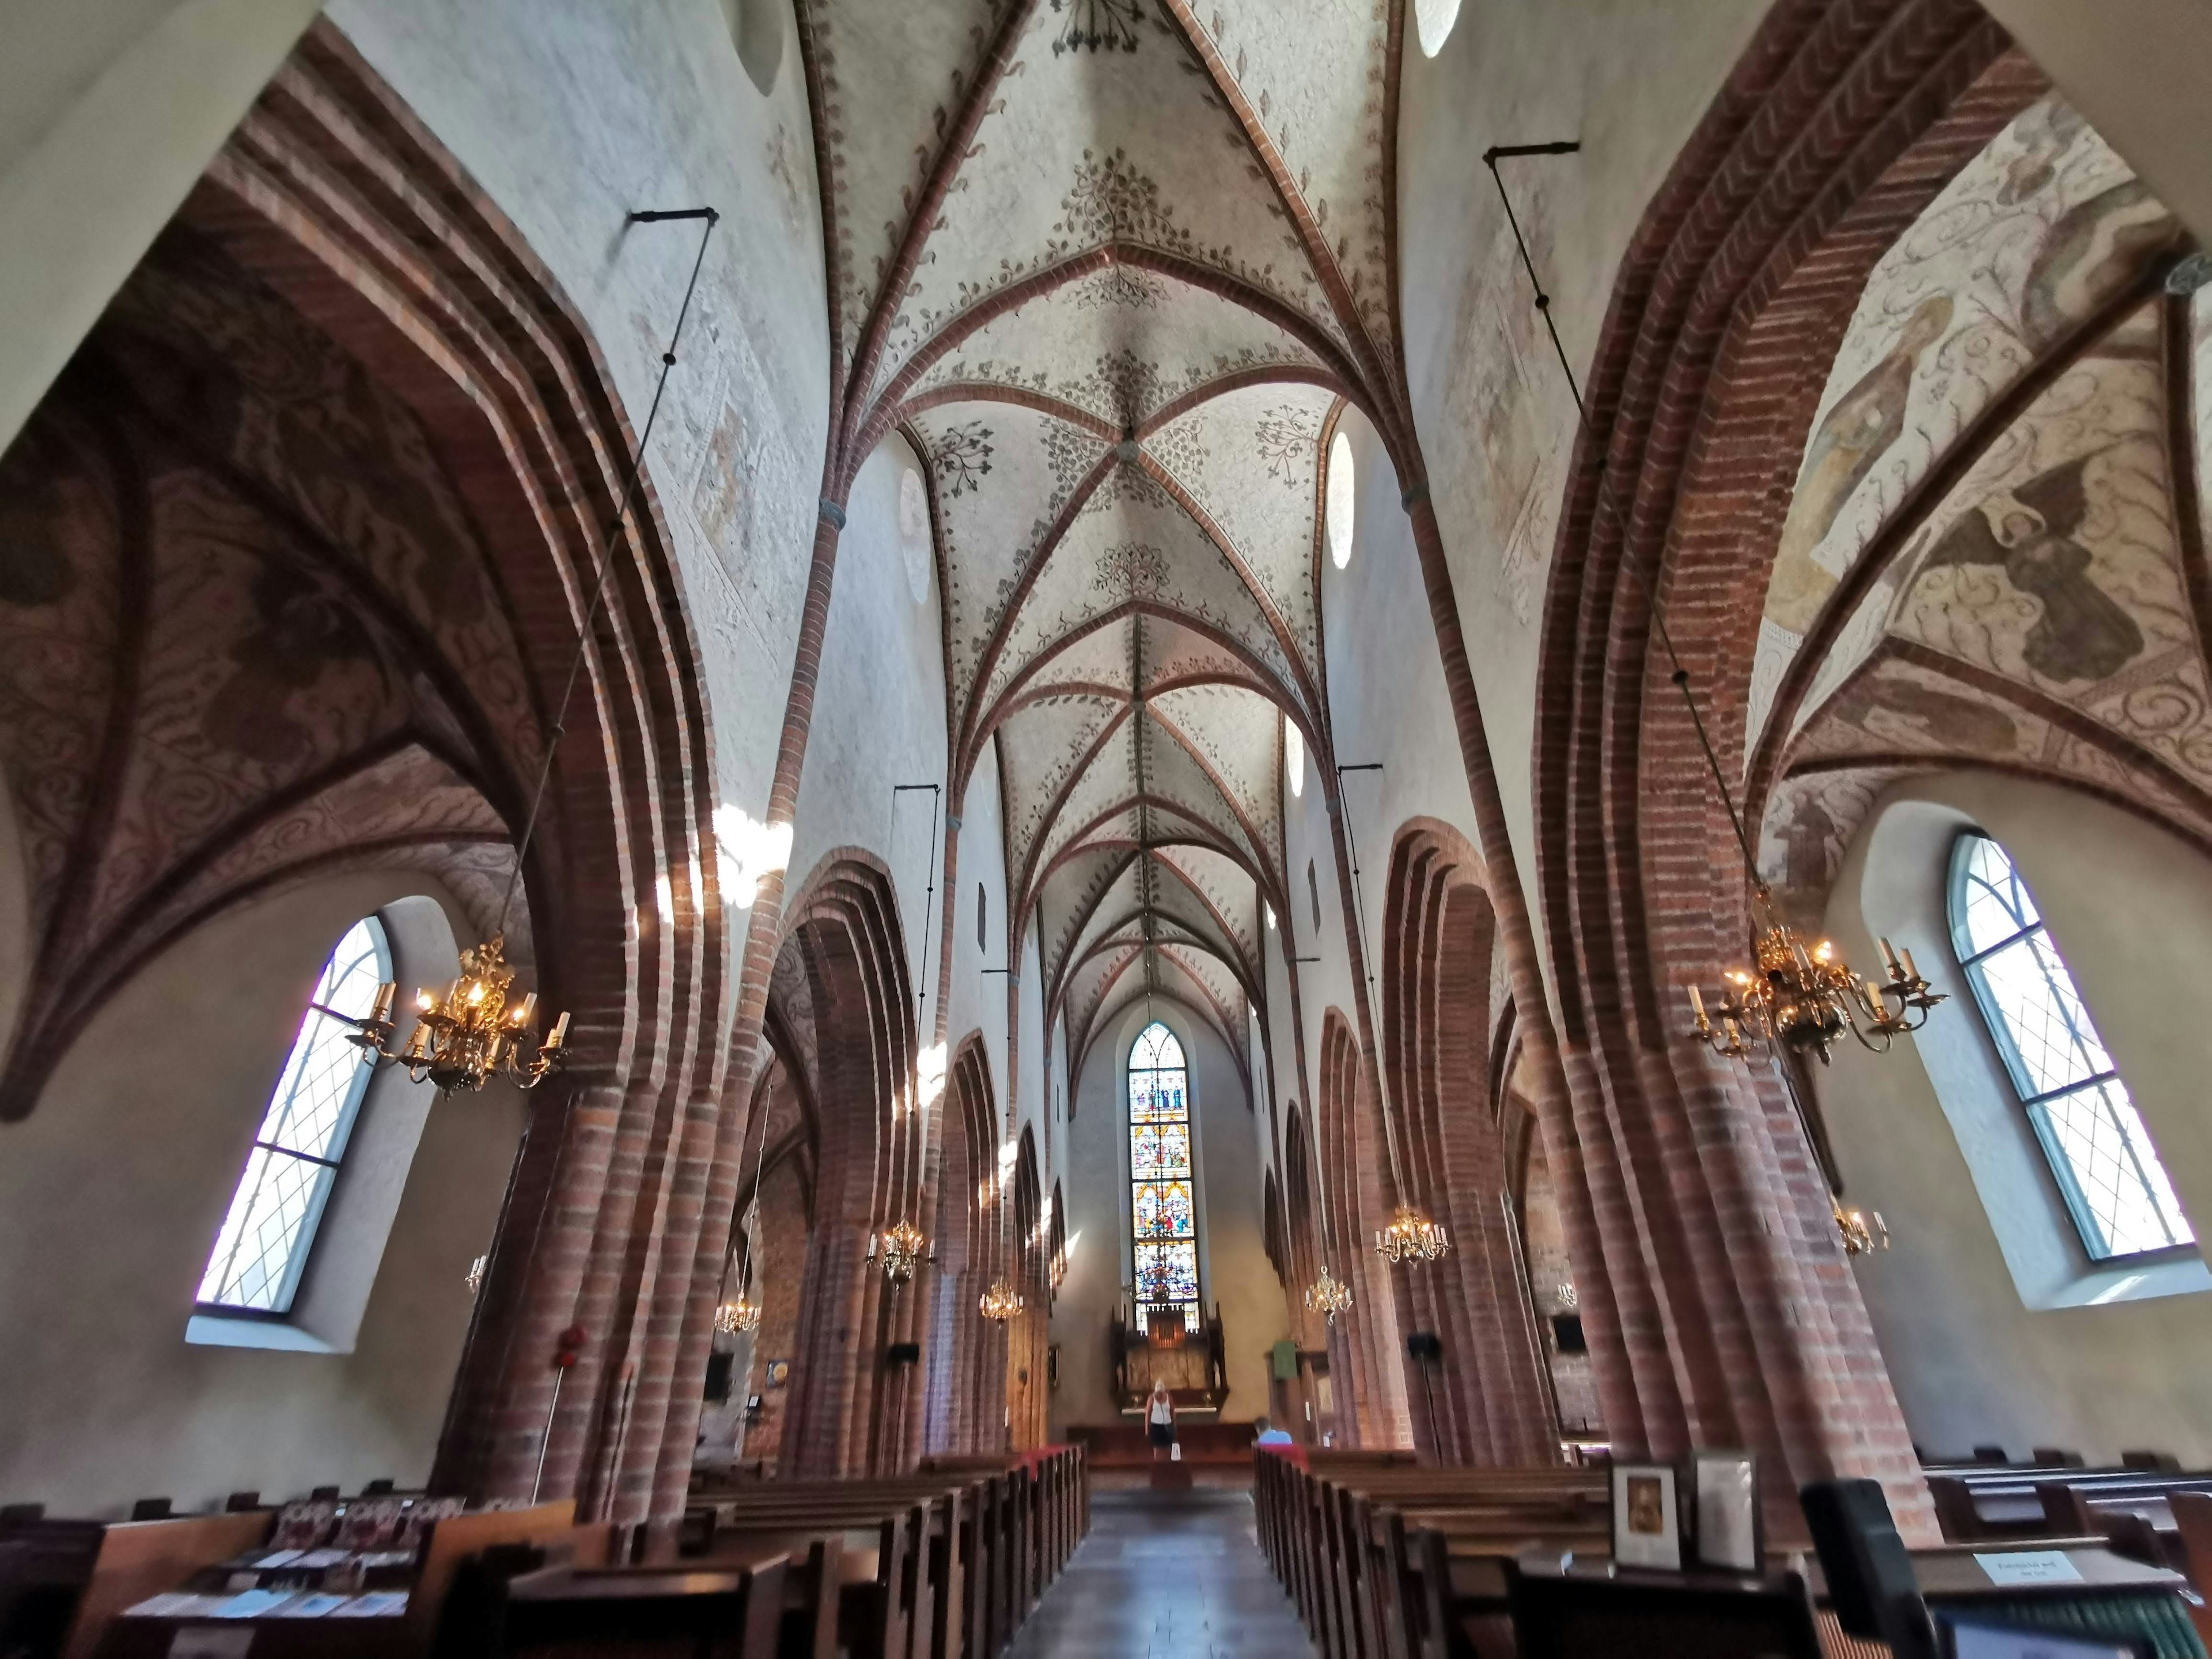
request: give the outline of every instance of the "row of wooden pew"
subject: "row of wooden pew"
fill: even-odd
[[[1261,1544],[1318,1646],[1329,1659],[1431,1659],[1478,1650],[1511,1651],[1507,1577],[1510,1563],[1525,1553],[1603,1553],[1610,1540],[1608,1475],[1602,1468],[1545,1468],[1482,1471],[1415,1467],[1407,1453],[1307,1452],[1303,1459],[1256,1453],[1255,1496]]]
[[[703,1483],[696,1488],[672,1559],[623,1562],[484,1560],[457,1590],[441,1635],[440,1654],[556,1654],[561,1649],[686,1640],[729,1658],[990,1659],[1005,1647],[1079,1540],[1089,1522],[1087,1478],[1079,1449],[1055,1447],[1006,1456],[931,1460],[912,1475],[866,1480]]]
[[[1825,1602],[1826,1583],[1806,1545],[1771,1553],[1765,1575],[1612,1572],[1609,1472],[1594,1468],[1469,1469],[1413,1466],[1407,1454],[1260,1449],[1255,1455],[1255,1496],[1261,1546],[1327,1659],[1534,1659],[1618,1652],[1630,1632],[1644,1654],[1776,1654],[1856,1659],[1887,1650],[1846,1635]],[[2156,1654],[2202,1659],[2187,1579],[2153,1557],[2130,1557],[2077,1519],[2031,1540],[1994,1539],[1912,1551],[1913,1567],[1931,1611],[2151,1638]],[[2185,1534],[2200,1525],[2212,1540],[2212,1493],[2176,1489],[2162,1496]],[[1993,1559],[2018,1554],[2022,1574]]]
[[[1942,1466],[1929,1469],[1927,1483],[1946,1538],[1959,1543],[2069,1536],[2104,1536],[2123,1554],[2188,1573],[2201,1590],[2212,1573],[2212,1534],[2199,1519],[2193,1559],[2187,1516],[2202,1516],[2212,1504],[2212,1474],[2136,1462],[2096,1469],[2073,1463]]]
[[[274,1608],[250,1621],[256,1659],[301,1653],[405,1656],[548,1654],[665,1644],[734,1659],[991,1659],[1005,1647],[1088,1529],[1089,1483],[1079,1449],[1060,1447],[1004,1456],[931,1462],[909,1477],[866,1480],[752,1483],[700,1491],[675,1535],[574,1523],[572,1504],[470,1512],[430,1523],[409,1592],[378,1618],[300,1618]],[[187,1625],[226,1623],[229,1613],[147,1610],[193,1589],[237,1589],[232,1569],[267,1550],[273,1510],[131,1522],[53,1522],[27,1516],[0,1529],[0,1558],[21,1553],[42,1597],[14,1608],[23,1619],[0,1650],[43,1659],[127,1659],[167,1653]],[[280,1566],[263,1579],[295,1589]]]

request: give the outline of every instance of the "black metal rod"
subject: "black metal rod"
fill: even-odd
[[[706,220],[710,226],[719,222],[719,211],[710,207],[699,207],[682,210],[633,210],[626,215],[626,222],[651,223],[682,221]]]
[[[1485,165],[1494,167],[1498,160],[1522,156],[1558,155],[1578,153],[1582,148],[1578,141],[1552,141],[1547,143],[1492,146],[1484,153]]]

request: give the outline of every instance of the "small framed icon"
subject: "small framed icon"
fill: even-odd
[[[1765,1565],[1757,1457],[1749,1452],[1729,1450],[1696,1450],[1686,1458],[1685,1475],[1692,1516],[1692,1554],[1698,1566],[1750,1575],[1763,1572]]]
[[[1613,1466],[1611,1478],[1613,1561],[1620,1567],[1679,1571],[1683,1565],[1677,1469],[1673,1465],[1656,1463],[1622,1463]]]
[[[771,1389],[783,1387],[787,1379],[790,1362],[787,1359],[768,1359],[765,1367],[765,1385]]]

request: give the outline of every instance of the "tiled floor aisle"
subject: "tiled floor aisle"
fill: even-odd
[[[1275,1581],[1255,1540],[1255,1516],[1249,1492],[1200,1490],[1178,1495],[1128,1492],[1093,1493],[1091,1530],[1009,1650],[1012,1659],[1297,1659],[1314,1652],[1291,1604]]]

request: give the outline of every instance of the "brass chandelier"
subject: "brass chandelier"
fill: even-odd
[[[1002,1271],[978,1300],[978,1312],[983,1319],[1003,1325],[1021,1313],[1024,1301]],[[1009,1180],[1018,1153],[1018,1143],[1010,1141],[1000,1149],[997,1178],[991,1188],[997,1210],[994,1218],[1000,1260],[1007,1260],[1007,1218]]]
[[[714,1316],[714,1329],[723,1334],[750,1334],[757,1328],[762,1320],[762,1309],[742,1290],[734,1300],[726,1301],[718,1306]]]
[[[1393,1265],[1437,1261],[1450,1251],[1449,1239],[1443,1226],[1408,1204],[1399,1205],[1389,1226],[1375,1232],[1375,1252]]]
[[[920,1263],[926,1258],[933,1260],[933,1253],[921,1232],[909,1221],[902,1219],[881,1233],[871,1233],[866,1260],[872,1263],[879,1261],[888,1281],[897,1285],[911,1280]]]
[[[347,1038],[376,1058],[404,1065],[414,1083],[428,1080],[442,1091],[478,1091],[495,1076],[507,1078],[523,1090],[534,1088],[562,1062],[569,1015],[561,1013],[542,1045],[531,1043],[536,993],[527,994],[509,1010],[507,995],[514,974],[502,959],[503,937],[496,935],[459,953],[462,975],[441,994],[425,988],[417,993],[419,1016],[405,1047],[396,1051],[386,1047],[396,1030],[392,1015],[396,984],[380,984],[370,1016]]]
[[[1304,1292],[1304,1302],[1309,1310],[1321,1314],[1327,1323],[1333,1326],[1340,1316],[1349,1309],[1352,1303],[1352,1292],[1349,1285],[1334,1278],[1325,1263],[1313,1285]]]
[[[1886,938],[1881,943],[1887,975],[1886,981],[1855,975],[1826,939],[1810,945],[1777,915],[1766,883],[1753,878],[1753,968],[1726,970],[1729,987],[1710,1012],[1697,984],[1687,986],[1697,1037],[1724,1059],[1748,1059],[1753,1042],[1796,1053],[1814,1053],[1823,1065],[1830,1062],[1832,1047],[1846,1030],[1870,1052],[1887,1053],[1897,1036],[1921,1030],[1931,1008],[1946,999],[1917,974],[1910,951],[1896,952]]]
[[[716,210],[632,211],[629,222],[705,222],[690,277],[665,351],[652,405],[631,459],[613,519],[605,530],[593,585],[560,699],[553,707],[550,732],[496,923],[489,939],[459,953],[462,975],[441,995],[425,988],[417,993],[419,1017],[405,1048],[394,1053],[387,1046],[396,1030],[392,1017],[396,984],[380,985],[373,1012],[348,1038],[376,1060],[403,1064],[416,1084],[428,1079],[443,1091],[480,1090],[495,1077],[506,1078],[525,1090],[534,1088],[563,1061],[569,1014],[561,1013],[542,1045],[532,1042],[537,997],[530,992],[509,1012],[506,999],[514,972],[503,960],[505,926],[530,848],[555,759],[614,563],[614,539],[626,524],[641,475],[642,465],[713,231],[720,221]]]
[[[1391,1265],[1432,1261],[1449,1253],[1451,1245],[1446,1228],[1410,1204],[1401,1201],[1388,1226],[1374,1234],[1376,1253]],[[1385,1145],[1392,1187],[1401,1194],[1408,1187],[1401,1170],[1396,1133],[1392,1131],[1393,1116],[1383,1077],[1378,1073],[1375,1079],[1382,1100]],[[1342,818],[1351,863],[1352,902],[1360,934],[1366,935],[1357,837],[1350,812]],[[1346,771],[1381,769],[1379,764],[1364,763],[1358,766],[1339,764],[1335,769],[1340,784]],[[1373,995],[1372,967],[1368,973],[1369,994]]]
[[[1897,1036],[1923,1028],[1930,1009],[1947,999],[1918,974],[1909,950],[1899,952],[1881,939],[1887,980],[1856,975],[1826,939],[1809,945],[1778,915],[1769,884],[1759,876],[1744,824],[1714,751],[1689,684],[1656,611],[1654,621],[1674,664],[1670,678],[1684,698],[1703,755],[1733,830],[1753,896],[1753,968],[1725,970],[1730,987],[1711,1012],[1696,984],[1686,986],[1696,1039],[1724,1059],[1750,1060],[1755,1044],[1765,1047],[1828,1187],[1837,1238],[1848,1258],[1888,1248],[1889,1233],[1880,1214],[1844,1206],[1842,1180],[1816,1107],[1806,1098],[1796,1068],[1809,1051],[1826,1066],[1845,1030],[1871,1053],[1887,1053]]]

